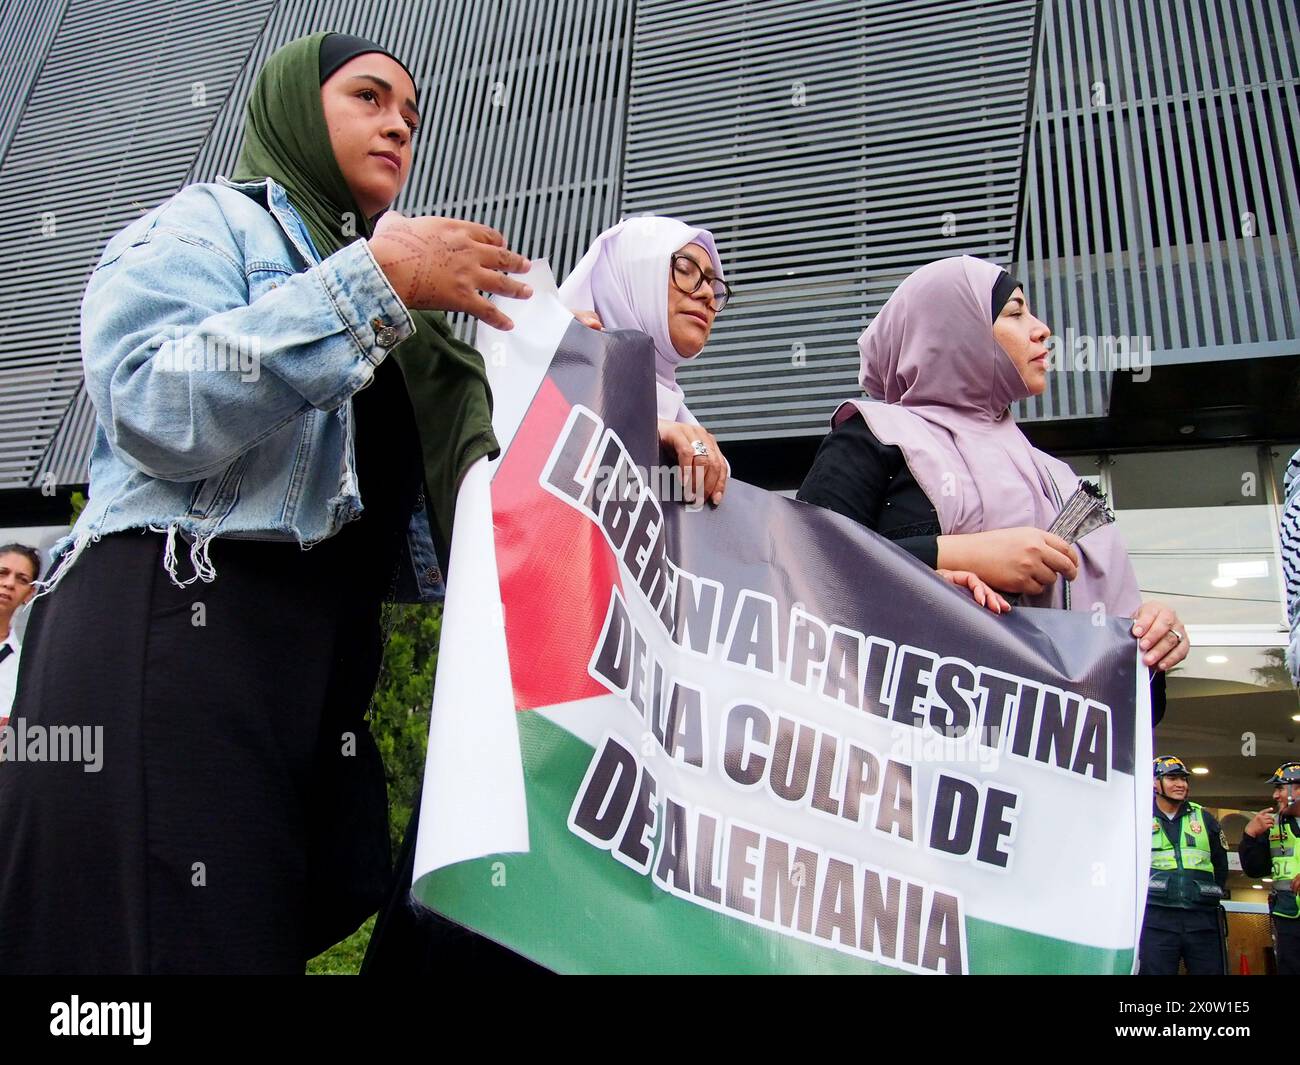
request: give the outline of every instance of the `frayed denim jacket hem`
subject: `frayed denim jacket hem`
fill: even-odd
[[[395,346],[414,333],[414,321],[361,238],[322,260],[282,186],[269,179],[240,183],[219,181],[189,185],[112,237],[92,273],[82,303],[81,343],[87,390],[96,412],[88,502],[69,535],[54,545],[52,570],[37,594],[51,592],[88,545],[113,532],[147,528],[167,535],[163,564],[172,582],[181,587],[217,578],[211,543],[226,538],[297,542],[305,550],[334,534],[363,511],[363,485],[357,484],[352,396],[371,382],[375,369]],[[442,599],[443,582],[422,493],[410,522],[394,599],[428,603]],[[188,574],[183,576],[178,540],[188,544]]]

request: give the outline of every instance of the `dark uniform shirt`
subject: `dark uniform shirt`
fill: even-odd
[[[1208,929],[1218,930],[1218,907],[1205,907],[1201,909],[1180,909],[1149,903],[1147,907],[1145,925],[1152,928],[1166,928],[1170,930],[1183,930],[1203,926]],[[1226,898],[1229,867],[1225,841],[1218,820],[1207,810],[1202,808],[1201,813],[1208,839],[1215,880]],[[1163,814],[1153,797],[1153,816],[1160,825],[1169,841],[1181,849],[1186,848],[1184,826],[1189,810],[1185,801],[1172,819]]]
[[[1242,871],[1245,875],[1255,878],[1272,876],[1272,860],[1269,837],[1272,829],[1255,838],[1243,832],[1238,848]],[[1288,815],[1280,820],[1286,824],[1291,833],[1300,836],[1300,824],[1294,816]],[[1270,892],[1270,906],[1273,901]],[[1289,884],[1281,886],[1289,889]]]

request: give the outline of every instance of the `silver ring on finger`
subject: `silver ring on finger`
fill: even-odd
[[[1171,632],[1179,644],[1185,639],[1183,633],[1176,629],[1170,629]]]
[[[708,448],[703,441],[697,439],[690,442],[694,455],[698,457],[707,457],[710,453]]]

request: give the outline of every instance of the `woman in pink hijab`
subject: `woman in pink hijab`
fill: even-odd
[[[798,498],[854,517],[936,569],[971,571],[990,586],[1031,606],[1060,606],[1131,617],[1147,666],[1164,673],[1187,656],[1188,638],[1174,610],[1155,601],[1142,602],[1125,546],[1113,524],[1093,530],[1073,545],[1045,531],[1081,482],[1068,465],[1033,447],[1014,422],[1009,405],[1046,390],[1049,327],[1030,313],[1021,287],[997,265],[967,255],[929,263],[903,280],[860,339],[861,385],[869,398],[841,403]]]
[[[693,486],[703,486],[700,498],[719,504],[730,472],[714,437],[700,426],[687,407],[675,373],[681,363],[698,355],[708,341],[714,320],[731,296],[711,232],[668,217],[644,216],[627,219],[602,232],[559,289],[560,300],[583,322],[596,329],[635,329],[652,338],[656,355],[656,389],[661,447],[676,457],[682,469],[688,502],[696,497]]]

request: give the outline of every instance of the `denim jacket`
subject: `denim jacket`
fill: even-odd
[[[91,276],[82,303],[81,343],[87,390],[97,413],[88,502],[70,534],[54,546],[57,567],[40,591],[50,591],[88,543],[115,531],[148,527],[167,534],[164,566],[179,587],[217,576],[208,552],[214,536],[296,542],[305,549],[335,533],[364,509],[356,474],[352,395],[370,383],[376,368],[395,345],[414,333],[414,322],[362,239],[321,260],[282,186],[269,179],[237,184],[219,178],[217,183],[189,185],[111,238]],[[396,598],[423,602],[441,598],[442,580],[423,504],[412,515]],[[189,547],[189,574],[178,572],[177,533]]]

